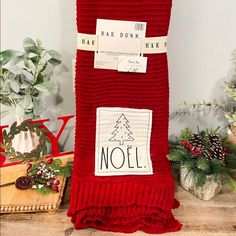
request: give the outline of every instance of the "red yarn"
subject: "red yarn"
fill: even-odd
[[[168,113],[169,101],[167,54],[148,54],[148,66],[146,74],[128,73],[121,73],[114,70],[94,69],[94,52],[77,50],[75,92],[76,90],[76,123],[75,146],[75,155],[69,208],[68,213],[76,229],[92,227],[102,230],[131,233],[137,230],[142,230],[148,233],[161,233],[180,230],[181,226],[171,213],[172,208],[178,207],[178,202],[174,200],[174,182],[167,157],[168,149]],[[96,121],[96,111],[97,107],[116,107],[148,109],[153,110],[153,115],[150,150],[153,168],[153,175],[94,176]],[[167,35],[171,8],[171,0],[77,0],[77,28],[80,33],[96,34],[96,18],[118,20],[141,21],[147,22],[147,37]]]

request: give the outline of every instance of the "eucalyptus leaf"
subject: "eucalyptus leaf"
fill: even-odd
[[[22,54],[21,52],[13,50],[7,50],[0,52],[0,65],[2,66],[8,63],[12,60],[18,56]]]
[[[11,99],[20,99],[18,100],[22,99],[22,95],[21,95],[17,93],[11,93],[8,97]]]
[[[25,60],[24,63],[25,66],[29,69],[33,71],[34,69],[35,71],[35,66],[33,62],[30,60]]]
[[[24,38],[23,45],[24,49],[27,54],[28,52],[28,54],[32,52],[32,53],[36,53],[37,55],[38,49],[37,51],[37,46],[34,41],[34,40],[30,38],[26,38],[25,40]]]
[[[34,105],[32,101],[32,98],[28,93],[24,98],[24,109],[31,109],[35,106]]]
[[[32,52],[30,54],[29,52],[28,58],[38,57],[36,56],[38,55]]]
[[[37,46],[42,48],[42,41],[40,39],[36,39]]]
[[[60,64],[61,64],[61,60],[59,60],[55,58],[50,58],[48,61],[51,65],[56,66]]]
[[[23,42],[24,51],[20,52],[12,50],[7,50],[0,53],[0,59],[1,65],[7,65],[0,70],[0,83],[1,81],[0,90],[1,90],[0,103],[5,105],[11,107],[16,114],[22,117],[27,116],[39,116],[44,112],[46,108],[43,93],[54,92],[58,85],[53,80],[54,67],[61,63],[61,54],[54,50],[47,50],[43,47],[42,42],[38,39],[34,41],[32,38],[26,38]]]
[[[61,61],[62,57],[61,54],[54,50],[50,50],[46,52],[53,58]]]
[[[48,62],[43,63],[45,64],[38,65],[37,73],[38,71],[38,73],[42,73],[47,67],[48,66]]]
[[[21,74],[22,73],[22,69],[19,67],[17,66],[13,66],[15,67],[11,67],[7,69],[14,74]]]
[[[34,78],[33,74],[26,70],[23,70],[22,72],[26,79],[28,79],[30,81],[34,80]]]
[[[55,84],[51,81],[47,81],[39,84],[37,84],[33,87],[40,91],[43,92],[52,92],[55,88]]]
[[[42,74],[40,73],[37,75],[36,82],[35,84],[39,84],[44,82],[44,78]]]
[[[29,88],[29,85],[25,84],[21,84],[20,89],[25,89]]]
[[[21,117],[24,116],[25,112],[24,108],[20,102],[19,105],[18,103],[15,110],[16,114],[17,115]]]
[[[13,66],[24,60],[24,55],[20,55],[16,57],[10,62],[10,66]]]
[[[18,93],[20,89],[19,84],[14,80],[10,80],[9,83],[10,81],[10,85],[12,89],[15,93]]]

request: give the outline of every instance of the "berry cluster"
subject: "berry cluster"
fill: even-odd
[[[57,178],[58,175],[60,171],[57,169],[52,168],[53,159],[50,158],[50,159],[43,161],[42,161],[36,166],[35,167],[32,163],[28,163],[27,166],[27,175],[32,177],[34,180],[34,186],[33,184],[32,188],[40,188],[45,187],[54,191],[55,192],[59,192],[59,186],[60,182]]]
[[[184,148],[194,156],[196,157],[200,157],[201,156],[206,158],[210,160],[216,159],[222,161],[223,163],[227,154],[227,150],[222,147],[219,136],[215,133],[211,133],[203,132],[204,133],[190,135],[189,139],[187,140],[182,141],[181,144]]]

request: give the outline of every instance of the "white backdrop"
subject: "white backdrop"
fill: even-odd
[[[171,93],[170,100],[170,111],[171,113],[177,109],[179,104],[184,101],[205,100],[216,98],[220,100],[224,97],[221,89],[225,80],[229,77],[231,65],[230,62],[230,54],[236,47],[236,0],[173,0],[173,5],[168,44],[169,48],[168,57],[169,57],[170,89]],[[60,92],[63,98],[63,102],[58,105],[61,115],[74,113],[74,102],[72,76],[72,60],[75,56],[76,39],[75,6],[75,0],[1,0],[1,51],[9,48],[16,49],[22,49],[22,42],[25,37],[39,38],[43,41],[46,48],[55,49],[62,53],[65,67],[58,79],[61,86]],[[218,125],[224,126],[223,121],[214,114],[207,116],[187,116],[181,119],[177,117],[170,119],[170,135],[178,134],[181,129],[186,126],[195,127],[198,123],[202,127],[214,127]],[[69,150],[73,148],[73,140],[74,136],[71,132],[65,146],[65,150]]]

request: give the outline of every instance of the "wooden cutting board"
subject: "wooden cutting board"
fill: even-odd
[[[59,180],[60,180],[59,192],[43,196],[36,191],[31,189],[25,190],[18,190],[14,184],[9,186],[1,187],[0,190],[0,213],[35,212],[48,211],[57,210],[61,202],[66,182],[66,178],[60,176]],[[15,165],[1,168],[0,171],[0,183],[1,185],[6,183],[13,182],[19,177],[25,175],[26,169],[26,164],[19,164]],[[63,155],[57,158],[61,159],[64,166],[68,162],[73,161],[74,154]]]

